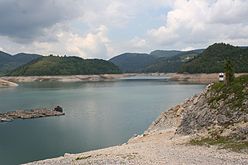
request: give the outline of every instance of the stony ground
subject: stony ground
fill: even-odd
[[[175,135],[175,129],[166,129],[168,130],[158,131],[152,133],[139,136],[132,139],[126,144],[119,146],[112,147],[104,149],[77,154],[65,154],[65,156],[53,159],[29,163],[29,165],[66,165],[70,164],[75,165],[87,165],[94,164],[98,165],[107,164],[120,164],[139,165],[169,164],[173,165],[192,164],[210,165],[211,164],[228,164],[232,165],[244,164],[242,165],[248,164],[248,154],[237,153],[226,150],[220,150],[214,147],[194,146],[187,144],[191,136],[183,136]]]

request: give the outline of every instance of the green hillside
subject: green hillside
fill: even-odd
[[[153,51],[149,54],[158,58],[163,57],[167,57],[167,58],[175,56],[181,53],[182,53],[182,51],[174,50],[157,50]]]
[[[45,57],[34,54],[27,54],[21,53],[13,56],[3,52],[0,52],[0,75],[5,75],[7,72],[10,75],[55,75],[90,74],[113,73],[127,72],[158,72],[167,73],[172,72],[202,73],[215,73],[224,71],[224,61],[229,58],[234,65],[235,72],[248,72],[248,47],[237,47],[227,44],[221,43],[217,43],[210,46],[206,49],[198,49],[190,51],[164,50],[158,50],[154,51],[149,54],[141,53],[125,53],[112,58],[109,62],[102,60],[86,60],[76,57],[54,57],[56,56]]]
[[[158,59],[166,59],[177,55],[181,53],[182,53],[182,51],[172,50],[154,50],[156,51],[152,51],[150,54],[142,53],[125,53],[114,57],[109,60],[119,67],[123,72],[144,72],[145,68],[155,63],[157,63],[161,60]]]
[[[148,54],[132,53],[125,53],[117,56],[116,56],[109,60],[110,61],[116,65],[124,72],[140,72],[147,66],[155,62],[156,59],[157,58]]]
[[[210,46],[199,56],[189,61],[184,63],[181,67],[179,71],[181,72],[196,73],[210,73],[223,72],[224,70],[224,62],[226,59],[230,59],[234,66],[235,72],[240,72],[238,73],[244,72],[248,72],[248,48],[237,47],[227,44],[221,43],[217,43]]]
[[[183,63],[193,59],[194,58],[200,54],[203,50],[191,50],[193,51],[182,52],[178,54],[168,58],[167,57],[163,57],[156,60],[156,61],[145,68],[142,70],[145,72],[162,72],[166,73],[171,72],[171,73],[176,72],[180,69]]]
[[[32,54],[20,53],[15,55],[11,55],[7,53],[0,51],[0,75],[7,74],[5,73],[9,72],[14,69],[31,61],[40,57],[42,56],[36,54]]]
[[[117,66],[116,66],[112,63],[104,60],[94,59],[87,59],[85,60],[81,58],[77,57],[63,57],[53,56],[49,56],[47,57],[43,57],[33,61],[32,62],[18,68],[14,70],[7,75],[12,76],[33,76],[54,75],[79,75],[94,74],[117,73],[121,73],[121,72]]]
[[[190,60],[201,53],[202,53],[203,49],[197,49],[195,50],[189,51],[167,50],[157,50],[153,51],[149,54],[133,53],[126,53],[116,56],[109,60],[119,67],[123,72],[173,72],[177,72],[183,63]]]

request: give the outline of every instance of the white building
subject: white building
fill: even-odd
[[[223,73],[219,73],[219,82],[223,82],[225,78],[225,74]]]

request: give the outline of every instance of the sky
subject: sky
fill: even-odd
[[[0,51],[4,51],[13,54],[21,52],[34,53],[45,55],[53,54],[58,55],[79,56],[83,58],[94,58],[109,59],[112,57],[125,52],[135,52],[148,53],[153,50],[159,49],[166,50],[189,50],[197,48],[205,48],[210,45],[217,42],[223,42],[238,46],[248,46],[248,0],[44,0],[40,1],[34,0],[0,0]]]

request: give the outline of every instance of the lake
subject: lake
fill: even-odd
[[[166,79],[126,79],[122,80],[105,82],[85,82],[69,83],[47,82],[24,83],[16,88],[0,88],[0,112],[13,111],[18,109],[47,108],[52,108],[58,105],[64,108],[65,116],[13,121],[8,123],[0,123],[0,164],[11,165],[29,162],[31,161],[61,156],[65,153],[77,153],[124,143],[135,134],[142,134],[148,127],[159,115],[162,112],[192,96],[202,91],[205,85],[193,84],[183,84],[176,82],[167,81]]]

